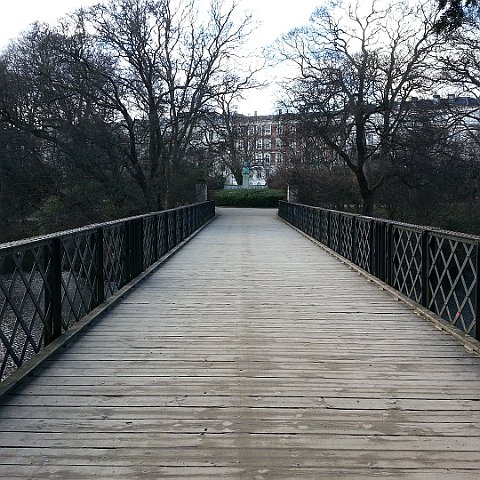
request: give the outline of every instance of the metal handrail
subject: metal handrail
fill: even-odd
[[[279,205],[279,216],[292,225],[391,286],[400,292],[439,316],[468,335],[480,340],[480,286],[478,280],[480,276],[480,236],[471,235],[443,230],[437,228],[404,223],[282,201]]]
[[[2,381],[36,354],[128,283],[147,269],[211,219],[215,214],[215,202],[208,202],[131,217],[4,244],[0,245],[0,381]]]

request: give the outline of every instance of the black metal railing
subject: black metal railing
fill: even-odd
[[[479,308],[480,302],[480,286],[478,280],[480,273],[480,237],[368,217],[298,204],[284,202],[280,202],[279,215],[283,219],[383,281],[416,302],[427,308],[467,334],[480,340]]]
[[[133,217],[36,238],[0,245],[0,381],[4,379],[38,352],[154,263],[216,215],[213,201],[170,210]]]

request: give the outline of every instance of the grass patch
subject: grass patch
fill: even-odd
[[[267,189],[237,189],[235,190],[218,190],[213,192],[213,199],[216,202],[216,206],[220,206],[258,208],[277,208],[280,200],[286,200],[286,193],[281,190]]]

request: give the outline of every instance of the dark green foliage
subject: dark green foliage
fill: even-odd
[[[477,201],[473,204],[458,205],[449,211],[446,211],[444,217],[437,222],[439,227],[448,230],[480,235],[480,217],[478,214],[480,206]]]
[[[277,208],[279,200],[285,200],[286,196],[285,192],[281,190],[265,189],[260,190],[254,189],[239,189],[237,190],[220,190],[213,192],[213,198],[215,201],[217,206],[242,207],[265,208]]]
[[[36,141],[21,131],[0,122],[0,241],[4,242],[17,239],[26,236],[30,236],[35,233],[33,216],[38,212],[39,207],[50,194],[54,186],[54,177],[51,167],[43,162]]]

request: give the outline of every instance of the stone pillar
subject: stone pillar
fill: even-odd
[[[208,184],[202,183],[197,183],[196,186],[196,202],[198,203],[202,203],[206,202],[208,198],[207,185]]]
[[[298,203],[298,187],[297,187],[293,185],[288,185],[287,192],[287,202],[292,203]]]

